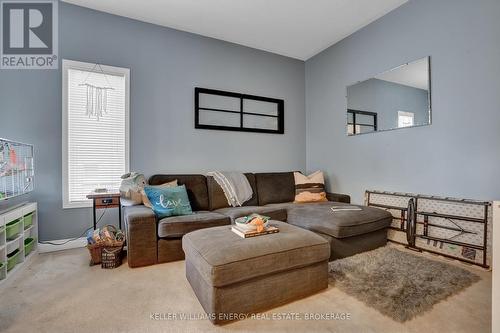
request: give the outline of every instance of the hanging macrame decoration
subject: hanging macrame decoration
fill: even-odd
[[[96,117],[98,121],[103,115],[108,113],[107,112],[108,90],[113,90],[113,88],[105,87],[99,87],[86,83],[80,85],[85,86],[87,90],[86,97],[86,114],[89,118]]]
[[[90,118],[95,117],[98,121],[107,113],[108,109],[107,105],[108,101],[108,91],[115,89],[111,87],[101,86],[97,86],[86,82],[92,73],[96,73],[104,75],[105,79],[109,86],[109,82],[105,73],[102,68],[99,64],[95,64],[85,80],[80,86],[86,86],[86,115]],[[100,72],[95,72],[96,67],[99,67]]]

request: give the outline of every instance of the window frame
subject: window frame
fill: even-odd
[[[375,132],[378,130],[378,115],[376,112],[372,112],[352,109],[348,109],[347,112],[347,134],[348,136],[352,136],[360,134],[364,134],[368,133]],[[356,118],[356,114],[363,115],[373,117],[373,124],[371,124],[357,123]],[[359,126],[372,127],[373,131],[368,132],[358,133],[357,129],[361,127]],[[349,133],[349,125],[353,125],[353,133]],[[353,120],[352,122],[349,122],[349,114],[352,114]]]
[[[414,127],[415,125],[415,114],[414,112],[402,111],[399,110],[398,113],[398,128],[403,128]],[[411,124],[412,125],[404,126],[400,126],[400,117],[408,117],[412,119]]]
[[[68,118],[69,113],[68,106],[68,70],[72,69],[86,71],[93,71],[96,73],[101,73],[100,71],[96,71],[94,67],[96,63],[89,63],[65,59],[62,62],[62,193],[63,209],[88,208],[92,208],[92,200],[86,200],[75,202],[69,202],[69,173],[68,158],[69,154],[68,139]],[[126,68],[103,65],[100,65],[105,74],[125,76],[125,172],[129,172],[130,168],[130,69]]]

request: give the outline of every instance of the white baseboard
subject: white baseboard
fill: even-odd
[[[85,247],[87,244],[87,240],[84,236],[75,240],[72,240],[68,242],[67,243],[68,239],[49,241],[52,243],[56,244],[60,244],[62,245],[58,245],[39,243],[38,246],[39,253],[43,253],[52,252],[58,251]],[[61,244],[64,243],[66,244]]]

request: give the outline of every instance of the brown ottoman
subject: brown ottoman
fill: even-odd
[[[201,304],[212,322],[217,324],[244,318],[244,315],[266,310],[315,293],[328,287],[328,259],[330,255],[329,243],[322,237],[310,231],[281,222],[271,221],[281,229],[279,233],[244,239],[233,233],[228,226],[217,227],[199,230],[187,234],[183,237],[182,245],[186,258],[186,276]]]

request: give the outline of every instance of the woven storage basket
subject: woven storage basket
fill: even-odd
[[[124,241],[107,241],[105,242],[97,243],[95,244],[87,245],[87,250],[88,248],[91,258],[90,263],[90,267],[91,266],[103,263],[102,262],[102,253],[104,248],[111,250],[119,248],[121,253],[124,243]]]
[[[123,246],[120,246],[116,247],[104,247],[102,248],[101,257],[101,267],[105,269],[111,269],[119,267],[122,263]]]
[[[91,259],[90,260],[90,266],[91,266],[102,263],[101,262],[101,258],[102,246],[101,244],[90,244],[92,245],[87,245],[87,248],[89,251]]]
[[[91,258],[90,262],[90,266],[102,263],[102,253],[104,248],[112,252],[116,249],[120,249],[120,264],[121,262],[121,252],[123,248],[125,241],[124,234],[113,225],[106,225],[102,230],[101,240],[94,244],[87,245]],[[113,239],[114,236],[117,239]]]

